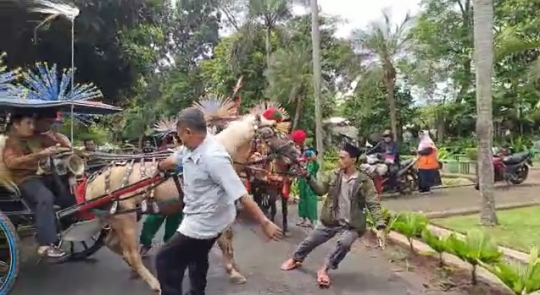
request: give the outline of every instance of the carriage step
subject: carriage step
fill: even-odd
[[[62,233],[62,241],[73,242],[77,242],[88,241],[92,237],[96,235],[103,227],[103,225],[99,219],[94,219],[88,220],[78,222],[72,225]]]

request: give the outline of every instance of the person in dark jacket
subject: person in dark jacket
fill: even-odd
[[[392,188],[397,188],[397,182],[396,173],[399,169],[399,163],[400,159],[399,152],[399,148],[398,144],[394,140],[393,135],[390,130],[385,130],[382,134],[382,139],[374,148],[370,150],[368,154],[373,154],[377,153],[381,156],[384,163],[380,164],[376,164],[376,168],[375,171],[381,176],[389,175],[389,183]]]

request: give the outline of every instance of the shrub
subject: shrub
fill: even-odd
[[[413,246],[413,238],[420,237],[422,232],[427,226],[428,222],[428,218],[424,215],[420,213],[412,212],[404,213],[398,215],[394,221],[391,229],[395,230],[400,233],[404,235],[407,239],[410,247],[411,252],[415,253]]]
[[[439,267],[443,267],[444,265],[443,253],[446,251],[447,247],[447,241],[448,237],[445,237],[439,236],[433,233],[427,228],[425,228],[422,232],[422,237],[423,241],[433,249],[437,254],[439,261]]]
[[[487,269],[500,279],[514,294],[519,295],[530,294],[540,290],[540,262],[538,248],[531,248],[529,258],[529,263],[526,265],[516,262],[509,262],[501,261],[493,265],[482,263],[481,265]]]
[[[459,238],[455,233],[451,234],[447,239],[446,243],[447,249],[446,251],[469,263],[472,267],[471,274],[471,283],[476,286],[477,282],[477,278],[476,273],[478,264],[481,262],[486,264],[490,264],[499,262],[503,256],[503,254],[487,233],[480,230],[470,230],[466,235],[464,239]]]

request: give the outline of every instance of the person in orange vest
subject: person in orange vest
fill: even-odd
[[[434,185],[438,170],[437,149],[433,141],[430,137],[428,130],[424,130],[419,132],[420,141],[417,150],[418,155],[417,166],[418,170],[419,190],[420,193],[426,193],[430,192],[431,187]]]

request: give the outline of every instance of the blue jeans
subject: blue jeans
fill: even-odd
[[[56,220],[55,209],[54,210],[55,197],[49,188],[44,183],[41,179],[36,177],[26,180],[18,186],[21,192],[23,198],[28,204],[33,211],[34,215],[34,219],[37,236],[37,240],[40,246],[52,245],[58,241]]]

